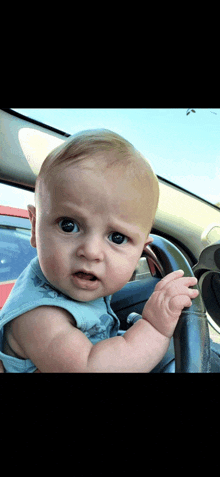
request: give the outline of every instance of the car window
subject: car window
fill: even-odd
[[[134,272],[130,281],[133,281],[142,280],[148,277],[150,273],[149,267],[147,261],[145,257],[141,257]]]
[[[1,291],[3,294],[3,285],[2,283],[16,280],[21,273],[28,264],[31,259],[35,257],[37,252],[30,244],[31,230],[30,231],[31,226],[29,220],[26,218],[27,214],[27,204],[34,204],[34,192],[28,191],[24,189],[6,184],[0,183],[0,277]]]
[[[26,209],[27,211],[27,205],[29,204],[33,204],[34,206],[34,192],[26,190],[13,186],[6,184],[0,183],[0,206],[8,206],[17,208]]]
[[[36,256],[36,249],[32,248],[30,242],[31,231],[27,229],[20,228],[0,225],[0,282],[3,282],[11,280],[16,280],[21,273],[28,264],[30,260]]]

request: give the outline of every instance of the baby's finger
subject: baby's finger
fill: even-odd
[[[182,276],[183,274],[182,270],[177,270],[179,271],[173,272],[168,275],[157,284],[155,288],[156,291],[160,291],[166,287],[167,292],[172,290],[178,293],[182,287],[182,286],[187,287],[192,287],[196,285],[198,281],[195,276],[184,277]]]
[[[176,296],[170,300],[169,304],[169,308],[172,313],[178,313],[178,314],[186,307],[190,307],[192,304],[192,302],[189,296],[185,295],[178,295],[180,296]]]
[[[191,298],[196,298],[199,294],[199,290],[197,289],[188,289],[189,295]]]
[[[190,277],[181,277],[175,280],[174,285],[175,283],[175,286],[193,287],[194,286],[198,283],[198,281],[196,277],[188,276]]]
[[[159,291],[163,289],[167,284],[178,278],[183,277],[184,273],[184,271],[180,269],[180,270],[175,271],[170,273],[167,275],[162,279],[158,283],[155,288],[155,290]]]
[[[192,299],[196,298],[199,295],[199,291],[196,289],[187,289],[185,293],[183,294],[177,295],[170,299],[169,306],[169,307],[172,312],[176,312],[180,311],[185,307],[190,307],[192,304]]]

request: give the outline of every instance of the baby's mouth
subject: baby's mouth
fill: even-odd
[[[72,276],[73,282],[77,288],[87,290],[93,291],[97,289],[99,287],[100,281],[93,273],[89,273],[82,271],[77,271],[79,272],[75,272]]]
[[[90,281],[94,281],[97,280],[97,277],[94,275],[90,273],[80,272],[81,271],[77,272],[74,275],[81,279]]]

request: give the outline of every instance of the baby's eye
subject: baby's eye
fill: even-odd
[[[66,218],[65,218],[61,220],[60,219],[59,226],[64,232],[71,233],[71,232],[75,233],[79,231],[79,227],[78,226],[73,220]]]
[[[111,233],[108,237],[108,239],[114,243],[119,245],[122,244],[126,244],[128,241],[128,237],[127,237],[124,235],[117,232],[113,232],[115,233]]]

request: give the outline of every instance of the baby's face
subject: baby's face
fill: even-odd
[[[78,166],[69,166],[53,179],[47,190],[45,184],[43,195],[37,204],[36,219],[31,213],[32,229],[32,237],[31,242],[37,249],[41,269],[48,280],[54,287],[75,300],[86,302],[115,293],[129,281],[145,246],[149,240],[148,236],[152,221],[150,212],[151,198],[146,203],[147,192],[143,193],[132,181],[125,180],[122,171],[118,175],[115,169],[102,173],[87,165],[86,168]]]

